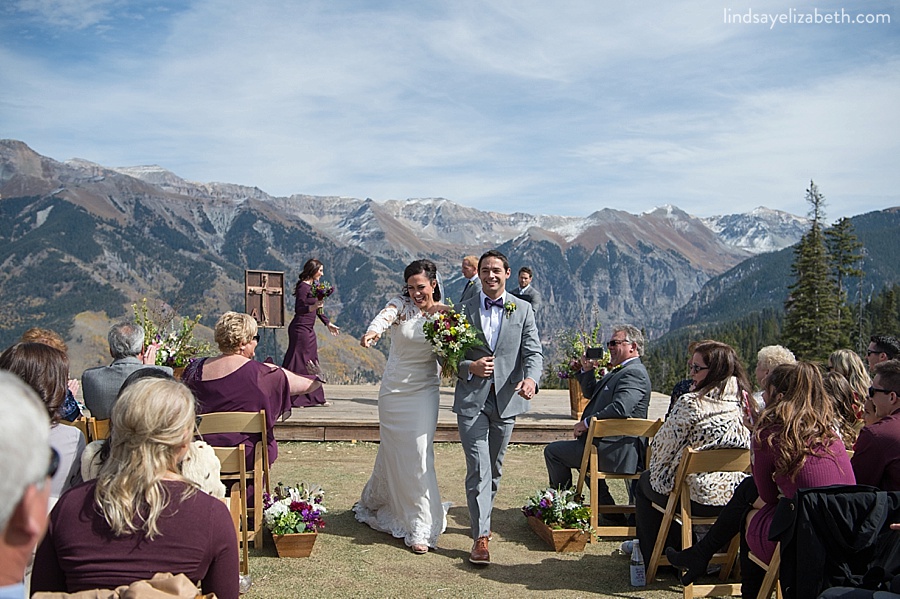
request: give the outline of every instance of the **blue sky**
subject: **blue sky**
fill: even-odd
[[[191,181],[254,185],[273,195],[336,195],[380,200],[438,196],[481,209],[581,216],[606,207],[637,213],[670,203],[698,216],[743,212],[761,205],[806,215],[804,192],[812,178],[825,195],[828,220],[900,204],[900,1],[827,1],[661,2],[482,0],[351,1],[253,0],[7,0],[0,8],[0,137],[22,140],[38,152],[59,160],[78,157],[109,166],[160,165]],[[770,17],[795,20],[842,11],[852,18],[887,14],[891,23],[768,23]]]

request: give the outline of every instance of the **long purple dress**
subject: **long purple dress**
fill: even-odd
[[[191,363],[183,374],[182,381],[191,389],[198,401],[198,414],[216,412],[258,412],[261,408],[266,411],[268,457],[271,466],[277,456],[277,444],[274,434],[274,425],[281,415],[291,410],[290,386],[286,375],[282,370],[260,362],[250,360],[232,373],[221,378],[202,381],[203,369],[206,357]],[[203,440],[212,446],[235,447],[242,443],[246,444],[247,466],[249,470],[253,468],[253,447],[259,439],[259,434],[235,433],[204,434]]]
[[[327,326],[331,321],[322,313],[317,313],[315,306],[318,300],[312,292],[312,287],[309,283],[300,282],[295,302],[295,315],[288,327],[289,345],[284,358],[282,366],[288,370],[301,375],[310,376],[307,366],[308,361],[318,363],[317,342],[314,326],[317,317]],[[294,407],[305,407],[324,404],[326,400],[323,388],[320,388],[310,393],[292,397],[292,403]]]

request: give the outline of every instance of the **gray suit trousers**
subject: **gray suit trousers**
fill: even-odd
[[[482,411],[470,418],[457,414],[459,431],[467,462],[466,493],[473,539],[491,534],[491,511],[501,476],[503,459],[515,424],[515,417],[501,418],[497,406],[495,393],[491,391]]]

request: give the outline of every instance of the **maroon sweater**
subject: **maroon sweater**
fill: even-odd
[[[857,483],[874,486],[884,491],[900,491],[900,410],[876,422],[863,428],[860,432],[854,447],[854,454],[851,460]]]
[[[186,483],[164,480],[171,499],[158,520],[160,534],[150,541],[141,533],[116,537],[103,516],[95,509],[94,496],[96,481],[90,481],[66,491],[52,510],[47,534],[37,550],[30,590],[73,592],[92,589],[112,589],[138,580],[149,579],[157,572],[183,573],[194,582],[201,582],[203,593],[215,593],[219,599],[238,599],[239,568],[237,539],[229,512],[223,502],[200,491],[182,501],[181,496]]]

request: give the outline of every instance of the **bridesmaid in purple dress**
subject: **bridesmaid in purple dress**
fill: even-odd
[[[259,338],[256,320],[250,315],[227,311],[215,324],[215,340],[221,352],[218,356],[194,361],[185,370],[181,380],[193,391],[198,403],[198,413],[225,412],[256,412],[262,409],[266,410],[268,455],[270,464],[277,458],[277,444],[273,431],[275,423],[281,415],[291,410],[291,396],[319,389],[321,385],[319,380],[298,375],[272,364],[260,362],[253,359]],[[245,442],[249,469],[253,464],[253,446],[258,440],[259,435],[235,433],[204,434],[204,440],[212,446],[233,447]]]
[[[316,259],[310,259],[305,264],[294,290],[295,299],[295,315],[288,327],[289,343],[282,366],[289,371],[302,375],[310,375],[308,366],[310,362],[318,366],[317,342],[314,326],[317,317],[323,322],[333,336],[337,336],[341,330],[330,321],[320,309],[324,306],[324,301],[318,300],[312,290],[312,286],[324,275],[324,268],[321,262]],[[328,406],[323,389],[319,388],[307,394],[292,397],[293,407]]]

